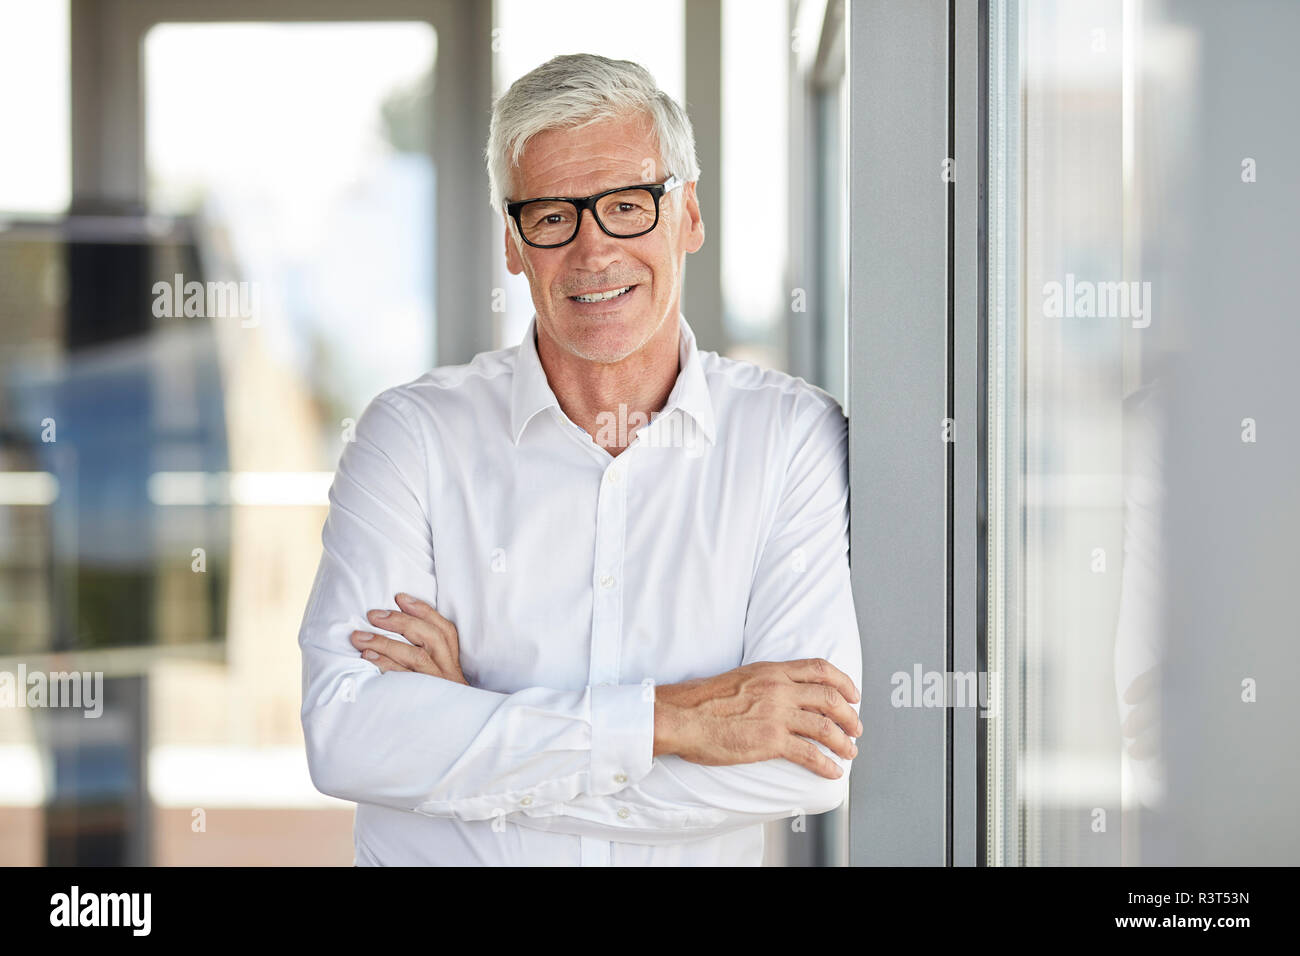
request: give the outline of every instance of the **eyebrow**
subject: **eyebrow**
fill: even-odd
[[[507,199],[508,202],[517,202],[535,199],[561,198],[566,199],[582,199],[615,189],[626,188],[638,186],[663,185],[656,181],[645,182],[640,180],[632,182],[626,182],[604,187],[581,195],[567,195],[560,193],[546,193],[528,196],[523,196],[519,199]]]

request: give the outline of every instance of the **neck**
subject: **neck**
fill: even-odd
[[[641,426],[649,423],[651,415],[662,410],[679,374],[680,329],[674,310],[651,338],[637,351],[616,363],[599,363],[583,359],[562,348],[539,327],[536,334],[538,356],[551,388],[566,416],[589,433],[594,441],[614,456],[625,450]]]

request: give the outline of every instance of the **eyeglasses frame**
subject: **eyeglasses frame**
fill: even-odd
[[[535,248],[550,249],[563,247],[576,239],[581,229],[583,211],[590,211],[594,220],[604,233],[612,238],[623,239],[636,238],[650,233],[657,227],[660,217],[660,206],[662,197],[686,182],[675,175],[671,175],[662,183],[641,183],[617,187],[583,198],[561,197],[540,197],[505,203],[506,213],[514,220],[520,238],[527,244]],[[628,235],[618,235],[607,229],[595,210],[595,203],[606,196],[631,189],[646,189],[655,199],[655,220],[651,226],[640,232]],[[577,209],[577,217],[572,235],[562,243],[542,244],[533,242],[526,237],[520,219],[520,213],[526,204],[544,201],[569,203]]]

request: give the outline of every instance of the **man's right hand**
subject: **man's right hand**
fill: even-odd
[[[851,739],[861,735],[863,728],[850,703],[858,703],[861,696],[849,677],[822,658],[783,662],[754,662],[713,677],[655,687],[655,756],[674,754],[688,761],[705,765],[738,765],[783,757],[831,780],[842,776],[842,770],[810,741],[816,740],[847,760],[856,755],[858,749]]]

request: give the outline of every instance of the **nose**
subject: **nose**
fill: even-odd
[[[607,235],[596,221],[592,210],[584,210],[581,217],[578,233],[569,245],[570,257],[574,265],[586,271],[601,272],[621,256],[617,240]]]

